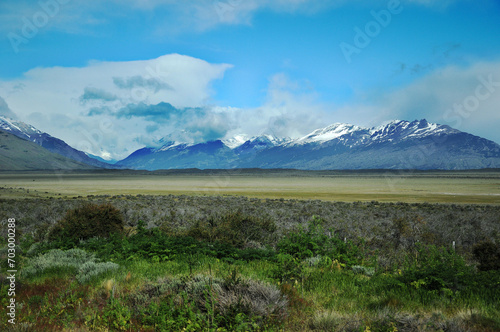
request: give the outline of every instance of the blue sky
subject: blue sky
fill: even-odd
[[[113,0],[105,1],[57,0],[25,1],[5,0],[0,3],[0,112],[11,114],[83,150],[103,157],[122,158],[141,147],[155,144],[162,137],[194,141],[226,138],[243,133],[251,136],[267,133],[283,136],[298,137],[335,122],[346,122],[363,126],[375,126],[394,119],[414,120],[424,118],[500,142],[498,127],[500,123],[500,3],[496,1],[448,0],[439,1],[419,0],[287,0],[185,0]]]

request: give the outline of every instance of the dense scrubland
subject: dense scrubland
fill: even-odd
[[[91,196],[72,199],[16,199],[0,200],[0,219],[17,218],[17,258],[21,264],[17,282],[17,323],[14,330],[39,331],[49,330],[201,331],[499,331],[500,325],[500,207],[492,205],[414,204],[401,203],[357,202],[351,203],[216,196]],[[2,276],[1,302],[4,309],[7,304],[7,280]],[[5,264],[7,231],[3,226],[1,264]],[[13,329],[6,319],[1,319],[1,330]]]

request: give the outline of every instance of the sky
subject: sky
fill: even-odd
[[[496,0],[199,0],[170,0],[1,0],[0,8],[0,114],[15,118],[63,140],[77,149],[108,159],[122,159],[139,148],[161,144],[161,139],[194,142],[229,138],[242,134],[253,136],[264,134],[295,138],[303,136],[318,128],[339,122],[368,127],[378,126],[395,119],[404,120],[426,119],[430,122],[443,124],[500,143],[500,2]]]

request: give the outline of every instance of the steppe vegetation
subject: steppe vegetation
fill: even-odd
[[[232,196],[174,196],[119,195],[115,196],[92,196],[69,199],[0,199],[0,217],[2,221],[15,215],[17,222],[17,255],[21,265],[17,283],[18,319],[15,329],[21,331],[79,330],[84,331],[439,331],[500,331],[500,205],[471,205],[362,202],[347,203],[310,200],[263,199]],[[7,280],[1,279],[1,304],[5,309]],[[0,330],[12,329],[11,325],[2,318]],[[6,245],[7,232],[2,228],[2,246]],[[6,249],[1,250],[1,263],[5,265]],[[84,224],[90,220],[93,227]]]

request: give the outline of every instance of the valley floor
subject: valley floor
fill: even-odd
[[[236,195],[261,198],[314,199],[351,202],[356,201],[407,202],[451,203],[479,203],[496,204],[500,203],[500,170],[462,171],[308,171],[283,170],[181,170],[152,172],[138,171],[53,172],[0,172],[0,197],[72,197],[92,195],[185,195]]]

